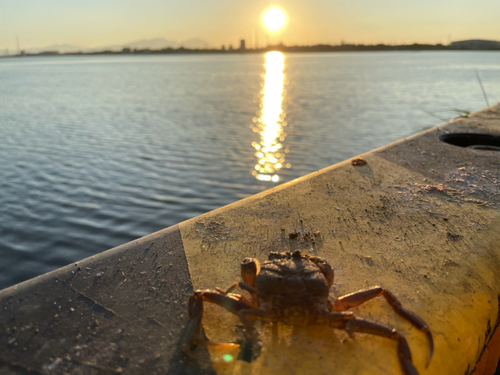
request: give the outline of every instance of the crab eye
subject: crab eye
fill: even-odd
[[[256,266],[256,262],[257,263],[259,262],[254,258],[245,258],[241,263],[242,269],[243,267],[246,269],[250,269]]]
[[[328,286],[330,287],[333,285],[334,277],[334,271],[332,267],[326,262],[320,268],[320,269],[324,276],[327,281]]]
[[[333,286],[334,276],[334,271],[330,264],[326,261],[323,259],[319,257],[310,257],[309,259],[318,267],[325,278],[329,287]]]
[[[244,282],[250,285],[250,286],[254,286],[255,284],[256,275],[259,273],[260,269],[260,265],[257,259],[251,258],[245,258],[241,263],[241,276]]]

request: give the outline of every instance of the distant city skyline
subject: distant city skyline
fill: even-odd
[[[241,39],[245,39],[247,47],[261,46],[282,41],[288,45],[339,44],[343,42],[357,44],[410,44],[414,43],[447,44],[453,41],[471,39],[500,40],[500,2],[496,0],[433,0],[404,3],[400,1],[389,0],[349,2],[345,0],[274,1],[248,0],[187,0],[180,2],[169,0],[106,0],[74,0],[67,2],[60,0],[20,0],[0,3],[0,54],[7,49],[15,54],[18,50],[44,48],[55,45],[72,45],[86,49],[129,44],[135,41],[155,39],[163,39],[177,43],[197,39],[214,48],[231,45],[237,49]],[[260,19],[262,14],[271,5],[279,5],[287,13],[287,26],[279,32],[270,33],[263,26]]]

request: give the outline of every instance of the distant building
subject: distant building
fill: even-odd
[[[245,41],[243,38],[240,42],[240,47],[239,49],[241,50],[245,50],[246,48]]]
[[[474,50],[481,50],[500,49],[500,41],[482,40],[466,40],[464,41],[458,41],[450,43],[451,48],[465,49]]]
[[[222,52],[223,51],[225,51],[225,47],[223,44],[221,47]]]

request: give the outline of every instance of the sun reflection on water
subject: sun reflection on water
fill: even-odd
[[[282,108],[284,89],[284,55],[276,51],[266,53],[264,84],[261,94],[262,101],[259,118],[254,118],[253,131],[260,133],[260,142],[253,142],[252,145],[256,151],[255,155],[258,161],[252,174],[259,180],[266,181],[279,182],[279,177],[278,173],[282,167],[290,168],[290,164],[285,164],[285,155],[289,150],[283,147],[282,143],[286,136],[284,129],[286,125],[285,114]]]

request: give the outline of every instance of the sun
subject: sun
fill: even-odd
[[[277,7],[270,7],[263,13],[262,20],[265,26],[271,31],[278,31],[285,25],[286,21],[286,16],[283,10]]]

